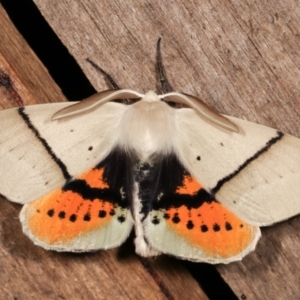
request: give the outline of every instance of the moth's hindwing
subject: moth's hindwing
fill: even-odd
[[[206,191],[202,185],[185,170],[175,156],[172,158],[168,157],[159,162],[160,167],[154,167],[159,170],[159,175],[153,176],[157,182],[161,181],[164,184],[156,184],[157,188],[154,192],[154,200],[150,208],[145,210],[146,217],[144,222],[145,228],[145,237],[150,246],[164,253],[171,254],[178,257],[196,261],[203,261],[215,263],[221,262],[225,263],[240,259],[250,251],[253,250],[260,236],[260,228],[249,225],[227,209],[227,208],[216,200],[211,194]],[[148,184],[152,181],[148,179]]]
[[[111,248],[120,245],[128,236],[132,227],[133,221],[129,208],[128,193],[130,193],[130,176],[126,177],[128,166],[128,162],[127,157],[118,150],[115,150],[103,161],[94,168],[67,182],[62,189],[58,189],[33,202],[25,205],[21,212],[21,219],[24,231],[35,243],[48,249],[52,249],[60,251],[85,251]],[[124,176],[115,176],[115,174],[124,174]]]

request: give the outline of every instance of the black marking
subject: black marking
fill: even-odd
[[[66,214],[64,211],[60,211],[62,212],[59,212],[58,216],[60,219],[64,219]]]
[[[53,217],[54,215],[54,209],[49,209],[51,210],[48,210],[47,214],[49,217]]]
[[[93,147],[91,145],[88,149],[89,151],[93,150]]]
[[[19,107],[18,112],[21,117],[30,130],[34,133],[36,137],[41,143],[50,156],[60,169],[65,179],[67,180],[71,178],[71,176],[68,171],[66,166],[56,155],[51,148],[47,142],[41,135],[38,130],[34,126],[31,121],[29,117],[25,112],[25,107]]]
[[[163,216],[164,219],[168,220],[170,217],[171,216],[167,213],[166,212]]]
[[[281,131],[277,131],[277,136],[272,138],[267,142],[265,146],[256,152],[253,156],[249,158],[241,165],[234,171],[230,174],[219,180],[215,187],[212,189],[212,193],[215,194],[219,191],[226,182],[228,182],[237,175],[244,169],[253,161],[266,152],[276,143],[280,140],[281,140],[284,135]]]
[[[182,208],[190,210],[193,209],[198,209],[205,203],[211,204],[214,203],[218,203],[213,197],[212,195],[202,188],[192,194],[177,193],[178,188],[183,187],[186,176],[191,176],[189,172],[182,166],[175,154],[170,154],[167,156],[162,157],[158,155],[151,158],[150,162],[140,164],[137,162],[133,170],[135,175],[134,180],[139,186],[139,191],[138,195],[142,205],[141,213],[144,215],[141,221],[144,221],[148,215],[150,211],[165,212],[164,218],[169,219],[176,224],[181,221],[178,213],[171,216],[167,213],[169,209],[178,209]]]
[[[213,230],[216,232],[220,231],[220,229],[221,229],[219,224],[215,223],[213,226]]]
[[[242,224],[240,224],[240,228],[243,228],[245,226]]]
[[[116,213],[114,209],[111,209],[110,214],[109,212],[110,216],[116,215],[114,214]]]
[[[208,230],[208,229],[207,225],[201,225],[201,227],[200,228],[202,232],[207,232]]]
[[[201,157],[199,156],[198,155],[196,159],[199,161],[201,160]]]
[[[112,203],[115,208],[116,203],[121,208],[128,208],[129,206],[130,198],[133,193],[132,191],[132,164],[128,157],[130,155],[119,149],[114,149],[104,160],[97,165],[94,169],[104,169],[102,178],[103,182],[107,184],[109,188],[100,188],[92,187],[83,179],[73,179],[66,182],[62,189],[64,191],[71,191],[81,196],[84,201],[99,201]]]
[[[124,215],[122,215],[117,218],[120,223],[126,222],[125,221],[126,219]]]
[[[190,230],[194,228],[194,225],[192,221],[190,219],[187,223],[186,227],[188,227],[186,228]]]
[[[84,216],[83,220],[88,222],[89,221],[91,220],[91,216],[90,213],[86,213]]]
[[[71,222],[75,222],[77,219],[77,215],[76,214],[72,214],[69,219]]]
[[[152,222],[154,225],[158,225],[160,222],[160,221],[157,216],[154,216],[153,220],[152,218]]]
[[[98,215],[100,219],[101,218],[105,218],[107,214],[108,213],[104,210],[100,210]]]
[[[228,222],[226,222],[225,224],[225,228],[228,232],[229,231],[233,229],[231,224]]]
[[[178,215],[178,213],[175,213],[174,217],[172,219],[173,223],[177,224],[181,221]]]

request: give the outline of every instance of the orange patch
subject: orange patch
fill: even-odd
[[[189,209],[183,205],[179,208],[172,208],[166,211],[168,217],[166,221],[170,228],[175,231],[195,246],[197,246],[204,250],[209,256],[217,257],[228,258],[239,254],[250,245],[253,239],[255,227],[253,227],[245,223],[226,208],[218,202],[213,202],[209,203],[205,203],[196,209]]]
[[[77,178],[79,179],[83,179],[87,182],[90,187],[95,188],[107,188],[109,187],[106,182],[103,181],[103,176],[104,168],[100,169],[95,169],[89,170],[84,173]]]
[[[27,224],[32,234],[47,244],[66,244],[79,235],[87,233],[105,226],[111,219],[115,212],[114,204],[100,199],[92,199],[94,200],[83,199],[81,195],[69,190],[65,191],[58,189],[39,199],[31,203],[26,205]],[[108,186],[103,180],[103,173],[104,169],[92,169],[79,176],[78,179],[84,179],[91,188],[108,188]]]
[[[57,190],[30,204],[27,204],[27,218],[28,226],[33,234],[41,240],[49,244],[55,244],[59,242],[65,244],[77,236],[105,226],[110,220],[114,211],[114,207],[111,203],[96,199],[92,201],[85,200],[79,195],[70,191],[63,192],[62,190]]]
[[[189,175],[185,175],[183,179],[183,184],[176,189],[176,193],[181,194],[185,194],[192,195],[197,193],[202,187],[202,185],[198,183],[198,181],[193,178],[193,177]]]

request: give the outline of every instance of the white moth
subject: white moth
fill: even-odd
[[[260,236],[259,227],[282,221],[300,213],[300,140],[270,128],[216,113],[195,97],[178,93],[159,95],[151,91],[144,95],[131,90],[107,90],[74,105],[59,103],[36,105],[0,111],[0,193],[11,201],[24,204],[20,217],[24,231],[36,244],[48,249],[60,251],[86,251],[116,247],[125,241],[134,226],[136,235],[136,252],[143,256],[150,256],[165,253],[189,260],[216,263],[226,263],[240,259],[254,248]],[[124,99],[134,99],[133,103],[126,105],[111,100]],[[174,108],[168,103],[182,103],[186,108]]]

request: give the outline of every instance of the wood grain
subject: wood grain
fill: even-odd
[[[300,109],[298,100],[300,95],[299,82],[300,50],[299,45],[300,11],[299,2],[295,0],[245,1],[232,0],[190,1],[151,1],[98,1],[94,0],[76,1],[57,1],[34,0],[49,23],[77,61],[93,84],[99,90],[106,88],[102,77],[86,63],[85,59],[89,57],[110,73],[122,87],[132,88],[142,92],[155,88],[156,83],[154,69],[155,51],[154,46],[158,37],[163,36],[163,56],[169,79],[174,89],[198,96],[220,112],[270,126],[300,137],[299,115]],[[297,218],[264,230],[256,252],[251,254],[241,262],[217,267],[219,271],[238,296],[244,299],[279,299],[298,298],[300,293],[299,277],[300,220]]]
[[[0,64],[1,68],[0,73],[0,88],[1,98],[0,108],[7,108],[16,106],[32,104],[40,102],[53,102],[66,101],[58,86],[54,84],[46,69],[37,58],[33,52],[28,46],[26,42],[12,25],[8,17],[1,6],[0,17],[1,17],[0,44]]]
[[[132,238],[120,248],[108,251],[100,251],[95,253],[77,254],[50,252],[36,246],[23,234],[18,216],[21,207],[0,197],[0,299],[182,299],[182,293],[189,299],[208,299],[192,276],[175,260],[164,257],[156,260],[142,261],[134,253]],[[13,26],[0,5],[0,21],[1,25],[0,34],[0,108],[7,108],[19,105],[49,102],[65,101],[64,97],[43,66]]]

